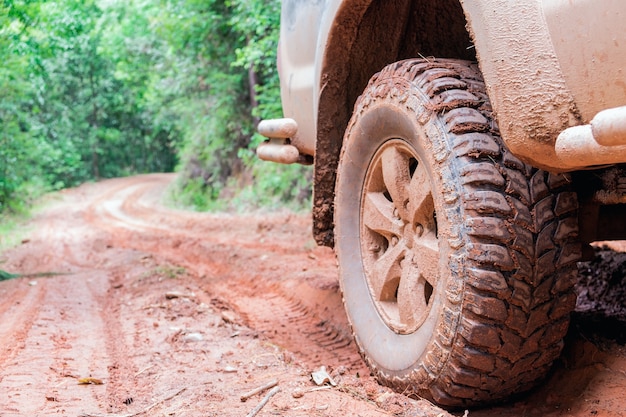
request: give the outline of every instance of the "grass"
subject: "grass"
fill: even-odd
[[[31,213],[27,212],[28,213],[12,214],[0,214],[0,253],[8,249],[16,246],[24,240],[29,230],[26,224],[31,217]]]
[[[168,265],[161,265],[156,267],[149,271],[145,271],[139,279],[140,280],[150,277],[160,277],[159,281],[162,279],[176,279],[187,272],[184,267]]]
[[[29,191],[30,196],[27,202],[12,205],[12,210],[3,212],[0,212],[0,253],[16,246],[26,239],[31,229],[29,222],[35,215],[45,209],[52,202],[58,200],[59,194],[56,192],[45,193],[40,190],[38,191]]]

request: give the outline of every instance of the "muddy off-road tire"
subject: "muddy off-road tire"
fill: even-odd
[[[533,169],[510,154],[500,139],[480,72],[473,63],[448,60],[410,60],[392,64],[373,77],[357,103],[345,135],[339,167],[335,203],[336,245],[344,303],[361,353],[375,375],[383,383],[405,393],[424,396],[446,406],[468,406],[493,402],[533,387],[559,355],[575,300],[573,288],[580,251],[577,241],[577,200],[574,193],[567,191],[568,177]]]

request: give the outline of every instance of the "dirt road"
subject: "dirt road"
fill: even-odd
[[[90,184],[64,192],[29,224],[22,244],[0,255],[0,269],[26,276],[0,283],[0,417],[61,415],[74,416],[245,416],[254,409],[268,390],[241,402],[240,395],[276,379],[279,389],[257,415],[304,416],[444,416],[448,413],[422,400],[412,400],[378,385],[369,375],[356,350],[341,305],[334,255],[328,249],[316,247],[311,237],[309,216],[284,212],[249,215],[192,213],[169,209],[159,203],[172,175],[150,175]],[[611,341],[589,336],[575,326],[553,374],[538,390],[507,405],[468,412],[472,416],[513,415],[626,416],[626,349]],[[337,386],[316,386],[310,375],[324,365]]]

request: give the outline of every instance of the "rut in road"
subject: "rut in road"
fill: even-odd
[[[273,343],[286,350],[310,369],[326,366],[331,369],[340,368],[354,374],[365,375],[369,373],[356,348],[343,309],[337,283],[334,256],[323,248],[315,248],[319,253],[311,255],[310,236],[301,235],[301,224],[290,224],[294,219],[289,215],[251,217],[251,224],[245,225],[247,238],[232,238],[232,233],[221,226],[228,221],[228,216],[194,213],[168,209],[159,204],[164,185],[171,178],[154,175],[151,181],[142,181],[135,186],[114,188],[92,204],[89,220],[92,224],[109,229],[113,226],[116,244],[156,254],[193,272],[198,277],[198,285],[211,296],[216,295],[240,315],[242,323],[254,330]],[[264,260],[277,256],[284,257],[284,268],[265,267]],[[273,229],[280,229],[283,240],[277,240],[272,236],[271,244],[264,242]],[[321,275],[334,277],[334,282],[317,283]]]
[[[109,391],[104,387],[88,390],[76,384],[77,379],[96,376],[107,380],[111,369],[133,369],[127,354],[115,354],[124,345],[108,333],[112,329],[118,329],[121,324],[105,314],[109,281],[108,272],[91,262],[88,255],[74,252],[78,242],[88,239],[90,232],[79,225],[72,227],[62,220],[63,215],[53,211],[49,221],[34,234],[26,252],[12,259],[13,267],[34,275],[49,273],[48,277],[18,279],[3,283],[0,299],[0,361],[0,416],[41,415],[43,409],[48,413],[62,414],[69,410],[76,410],[58,399],[76,399],[81,408],[98,408],[106,399]],[[81,207],[77,205],[75,210],[80,211]]]

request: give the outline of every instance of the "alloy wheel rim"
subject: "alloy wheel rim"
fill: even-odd
[[[387,326],[400,335],[414,333],[424,322],[430,313],[439,279],[439,251],[436,216],[431,184],[426,164],[422,163],[414,150],[404,140],[392,139],[383,144],[375,153],[367,170],[363,190],[360,216],[361,250],[366,281],[376,309]]]

